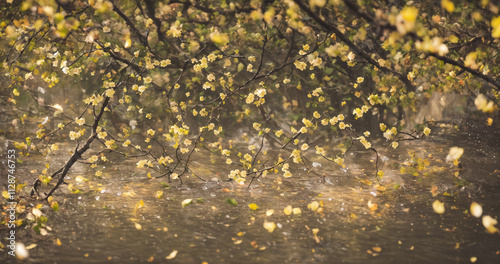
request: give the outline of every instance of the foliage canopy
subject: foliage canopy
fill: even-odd
[[[439,6],[432,1],[355,1],[330,0],[236,1],[173,0],[169,1],[91,0],[87,1],[47,0],[7,0],[0,3],[1,67],[3,110],[12,121],[11,134],[27,120],[38,123],[36,131],[24,141],[15,144],[25,155],[36,150],[45,155],[58,150],[57,140],[65,138],[78,143],[63,168],[44,170],[34,185],[56,181],[46,198],[57,189],[75,161],[85,161],[100,175],[108,154],[137,159],[137,167],[149,169],[147,176],[179,179],[192,172],[189,166],[193,153],[208,150],[226,161],[231,170],[229,178],[243,184],[271,172],[282,173],[285,178],[292,176],[290,166],[309,166],[305,155],[318,155],[343,167],[343,157],[353,144],[377,152],[371,145],[378,138],[386,138],[388,147],[397,148],[400,141],[420,138],[430,133],[429,120],[415,118],[420,104],[434,93],[457,93],[469,96],[479,109],[492,116],[497,108],[500,88],[499,54],[500,22],[499,7],[487,0],[461,3],[445,0]],[[266,163],[262,158],[264,146],[281,148],[285,153]],[[243,132],[249,140],[248,152],[235,149],[231,139]],[[330,146],[329,139],[340,135],[350,139],[337,150]]]

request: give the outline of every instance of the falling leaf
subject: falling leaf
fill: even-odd
[[[350,216],[353,220],[357,218],[357,216],[353,213],[351,213]]]
[[[170,255],[165,258],[167,259],[171,259],[175,258],[178,252],[178,250],[174,250],[169,254]]]
[[[432,206],[434,211],[439,214],[443,214],[445,212],[445,208],[444,203],[443,203],[438,200],[437,200],[433,202]]]
[[[447,154],[446,161],[449,162],[455,161],[458,160],[463,154],[465,149],[457,147],[453,147],[451,148],[450,149],[448,156]]]
[[[62,244],[59,238],[57,238],[56,241],[56,245],[61,246]]]
[[[242,240],[237,240],[233,242],[235,243],[233,244],[238,245],[242,243]]]
[[[161,199],[163,195],[163,191],[157,191],[156,196],[156,198],[160,199],[160,197]]]
[[[260,208],[254,203],[252,203],[248,205],[251,210],[256,210]]]
[[[272,209],[268,210],[267,209],[266,214],[267,216],[271,216],[274,212],[274,210]]]
[[[292,214],[292,206],[288,205],[288,206],[284,208],[284,211],[285,215],[289,215]]]
[[[263,225],[266,230],[271,233],[276,229],[276,224],[273,222],[271,222],[265,221]]]
[[[495,226],[498,222],[497,220],[488,215],[484,215],[482,219],[483,226],[488,230],[486,231],[490,233],[494,233],[498,232],[498,230]]]
[[[135,228],[139,230],[143,229],[142,228],[142,225],[138,223],[135,223]]]
[[[2,193],[2,196],[6,199],[10,199],[10,195],[9,192],[4,190]]]
[[[473,216],[477,218],[481,217],[481,216],[483,212],[481,205],[473,201],[470,207],[470,212]]]
[[[231,204],[232,205],[237,206],[238,204],[236,200],[231,198],[227,198],[229,199],[226,199],[227,203]]]
[[[187,199],[183,200],[181,204],[182,204],[182,207],[184,207],[192,203],[192,199]]]
[[[16,258],[22,260],[28,258],[29,254],[27,249],[26,248],[23,243],[17,242],[15,244],[15,254]]]
[[[477,257],[471,257],[470,259],[471,263],[475,263],[477,261]]]

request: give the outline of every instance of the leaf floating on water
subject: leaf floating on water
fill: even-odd
[[[37,247],[37,244],[30,244],[30,245],[25,247],[26,250],[29,250],[34,248]]]
[[[474,217],[478,218],[482,216],[483,211],[482,207],[478,203],[474,202],[473,201],[470,207],[470,212]]]
[[[232,205],[237,206],[238,204],[236,200],[231,198],[227,198],[229,199],[226,199],[227,203],[231,204]]]
[[[272,233],[276,228],[276,224],[273,222],[271,222],[265,221],[263,225],[263,226],[268,232]]]
[[[251,210],[255,210],[260,209],[255,203],[252,203],[248,205]]]
[[[182,204],[182,207],[184,207],[192,203],[192,199],[187,199],[183,200],[181,204]]]
[[[434,201],[432,205],[434,212],[438,213],[439,214],[443,214],[445,212],[445,208],[444,203],[443,203],[438,200]]]
[[[433,187],[432,185],[431,191],[432,197],[434,197],[438,195],[438,187],[434,185]]]
[[[75,181],[78,182],[82,182],[87,181],[89,180],[83,177],[84,176],[78,175],[80,176],[76,176]]]
[[[178,250],[173,250],[170,254],[170,255],[165,258],[167,259],[171,259],[175,258],[178,252]]]

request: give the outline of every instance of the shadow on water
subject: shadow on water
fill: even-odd
[[[54,212],[46,205],[41,209],[47,214],[52,231],[31,250],[29,263],[179,263],[398,263],[469,263],[471,257],[476,257],[480,263],[500,263],[500,235],[487,233],[480,220],[471,216],[467,211],[473,200],[483,205],[484,214],[500,217],[499,171],[500,167],[498,132],[485,133],[471,129],[453,132],[451,128],[441,128],[440,132],[424,140],[402,142],[397,150],[390,149],[379,141],[379,169],[385,173],[379,183],[375,178],[374,152],[354,151],[346,156],[346,169],[325,160],[312,160],[318,164],[311,172],[296,169],[292,178],[286,179],[275,173],[254,181],[249,188],[224,180],[228,172],[225,164],[201,154],[195,157],[193,171],[208,181],[204,182],[195,177],[185,178],[182,187],[176,182],[168,183],[166,178],[148,179],[144,172],[135,168],[135,161],[112,161],[101,178],[96,177],[82,165],[75,167],[67,181],[76,185],[83,193],[71,194],[64,188],[54,196],[60,205],[60,211]],[[461,169],[444,161],[450,146],[459,146],[465,149]],[[432,204],[437,198],[445,203],[446,211],[440,215],[433,211]],[[427,165],[413,175],[401,172],[418,166],[418,159]],[[301,214],[286,215],[283,209],[289,205],[301,209]],[[265,221],[274,222],[277,226],[273,233],[262,227]],[[307,208],[312,201],[320,202],[320,210],[313,212]],[[77,175],[83,176],[90,181],[75,182]],[[260,209],[251,211],[248,204],[256,203]],[[184,207],[180,204],[186,199],[192,199],[192,203]],[[226,199],[236,199],[237,206],[228,203]],[[166,259],[174,251],[178,251],[174,258]],[[55,245],[55,239],[60,239],[61,245]],[[142,199],[144,206],[136,208]]]

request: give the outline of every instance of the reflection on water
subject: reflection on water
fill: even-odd
[[[105,172],[102,179],[97,178],[82,166],[74,169],[68,182],[76,184],[83,192],[75,195],[59,193],[55,197],[62,207],[56,214],[45,208],[52,231],[46,240],[38,241],[38,246],[30,251],[32,263],[137,263],[286,263],[439,263],[469,263],[471,257],[477,257],[479,263],[500,263],[500,235],[486,233],[481,221],[469,215],[467,211],[471,202],[475,201],[483,205],[484,212],[494,217],[500,217],[500,193],[498,133],[493,132],[477,137],[477,132],[467,131],[451,135],[444,129],[442,135],[435,135],[427,140],[402,142],[397,150],[381,147],[385,142],[379,142],[379,167],[385,174],[379,183],[375,180],[374,152],[354,151],[346,157],[346,169],[341,169],[325,160],[313,159],[317,164],[313,171],[296,170],[290,179],[279,179],[277,174],[254,181],[249,188],[225,181],[227,170],[223,164],[198,156],[193,171],[207,180],[207,183],[191,176],[181,187],[175,181],[166,186],[167,178],[147,179],[143,172],[136,170],[134,161],[115,161]],[[443,162],[451,145],[465,148],[461,169]],[[408,164],[408,171],[418,159],[428,159],[429,165],[416,176],[401,173],[401,164]],[[440,216],[432,211],[432,202],[437,198],[445,203],[446,212]],[[309,211],[307,205],[313,201],[322,202],[322,213]],[[286,215],[283,210],[288,205],[300,208],[303,213]],[[264,221],[276,222],[277,227],[271,234],[263,226]],[[76,175],[84,175],[90,181],[78,183],[74,181]],[[193,199],[193,203],[184,207],[180,204],[186,199]],[[228,197],[237,200],[237,206],[227,203]],[[166,260],[173,250],[179,251],[173,259]],[[248,207],[253,202],[261,208],[254,211]],[[437,187],[437,196],[433,198],[431,190],[433,186]],[[61,247],[52,243],[58,238],[62,243]],[[136,209],[141,199],[145,206]],[[163,196],[157,199],[158,191],[163,191]],[[265,213],[272,209],[274,213],[269,216]]]

